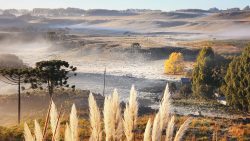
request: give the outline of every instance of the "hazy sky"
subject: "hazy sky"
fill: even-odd
[[[59,8],[74,7],[86,9],[95,9],[99,8],[104,9],[126,9],[130,8],[147,9],[158,9],[167,11],[172,10],[179,9],[196,8],[207,9],[213,7],[217,7],[221,9],[225,9],[234,7],[238,7],[242,8],[246,6],[246,5],[250,5],[250,0],[0,0],[0,9],[4,9],[13,8],[21,9],[44,8]]]

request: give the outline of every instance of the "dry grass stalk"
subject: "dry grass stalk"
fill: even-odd
[[[54,141],[59,141],[60,139],[60,132],[56,132],[59,128],[60,130],[59,124],[57,127],[58,119],[58,114],[56,106],[54,102],[52,101],[50,116],[50,122],[52,133],[53,138],[54,136]]]
[[[154,119],[152,130],[152,141],[160,141],[161,139],[161,133],[162,135],[161,129],[159,132],[160,126],[160,117],[159,113],[157,113]]]
[[[108,97],[105,97],[104,103],[104,107],[103,111],[104,119],[103,118],[104,122],[104,128],[106,141],[110,141],[112,137],[112,133],[114,128],[112,122],[113,124],[112,118],[113,120],[112,115],[113,110],[112,107],[113,109],[112,104],[112,100],[111,96],[106,96]]]
[[[102,133],[101,120],[101,114],[96,102],[92,93],[90,93],[88,100],[89,101],[90,121],[92,132],[90,139],[90,141],[101,141],[102,137]]]
[[[46,138],[46,134],[49,120],[49,117],[51,109],[52,102],[52,98],[51,97],[50,102],[47,114],[44,127],[43,132],[43,139],[42,140],[44,141]]]
[[[42,131],[40,126],[38,122],[37,121],[37,120],[34,121],[35,127],[34,132],[36,141],[42,141],[43,139]]]
[[[132,85],[130,93],[129,103],[129,107],[133,121],[135,127],[136,125],[136,124],[138,113],[138,108],[137,95],[137,91],[135,89],[134,85]]]
[[[120,140],[122,139],[123,131],[122,119],[121,115],[121,111],[119,99],[119,96],[116,89],[115,89],[112,95],[105,98],[103,114],[104,114],[104,128],[106,136],[106,139],[107,141],[112,139],[115,140]]]
[[[167,125],[169,118],[171,110],[171,96],[170,98],[171,94],[170,93],[168,84],[167,83],[164,93],[160,106],[159,110],[160,116],[160,129],[162,130],[166,128],[167,126]]]
[[[132,141],[133,139],[133,135],[134,137],[133,132],[133,124],[134,126],[133,121],[131,114],[129,110],[129,106],[127,103],[126,106],[124,113],[124,119],[123,121],[124,131],[127,141]]]
[[[169,118],[171,109],[171,104],[170,93],[168,84],[167,84],[164,92],[163,97],[160,104],[159,110],[154,120],[154,122],[152,132],[152,140],[155,141],[161,140],[162,132],[163,129],[166,128]]]
[[[66,125],[65,132],[64,141],[73,141],[72,138],[71,130],[67,122]]]
[[[123,119],[124,130],[127,141],[132,141],[134,136],[133,130],[135,129],[137,120],[138,112],[138,106],[137,97],[137,93],[135,89],[134,85],[133,85],[130,92],[129,104],[126,104],[126,107],[124,113],[124,121]]]
[[[25,141],[35,141],[28,126],[27,123],[24,123],[24,135]]]
[[[122,140],[123,132],[124,131],[127,141],[132,141],[134,136],[134,130],[136,126],[137,117],[138,111],[137,94],[135,90],[134,86],[132,86],[130,93],[129,103],[127,103],[124,113],[124,118],[122,123],[121,112],[119,98],[119,96],[115,88],[113,95],[105,98],[103,114],[104,114],[104,125],[106,136],[106,141],[115,140],[113,141]],[[170,94],[169,89],[167,84],[164,94],[162,101],[161,100],[159,111],[154,118],[153,125],[150,119],[147,124],[144,134],[144,141],[161,141],[162,131],[163,127],[167,126],[166,133],[166,141],[173,141],[174,125],[174,115],[170,120],[168,125],[167,125],[170,113],[171,105]],[[35,132],[36,140],[39,141],[45,140],[46,133],[48,121],[48,115],[50,115],[50,119],[53,136],[52,140],[58,141],[60,139],[56,137],[58,133],[60,123],[59,123],[61,115],[62,107],[58,116],[57,112],[56,107],[53,101],[51,100],[46,120],[43,135],[37,121],[35,121]],[[92,129],[91,141],[101,141],[102,136],[101,121],[101,114],[93,95],[91,93],[89,97],[90,121]],[[70,115],[70,124],[66,123],[65,136],[64,141],[78,141],[78,119],[75,104],[73,104]],[[180,141],[188,128],[192,118],[188,118],[181,126],[175,136],[174,141]],[[35,141],[26,123],[24,125],[24,135],[26,141]]]
[[[57,131],[58,132],[60,132],[60,121],[62,114],[62,104],[60,110],[59,115],[57,121],[55,130],[53,135],[52,137],[52,141],[56,141],[54,134],[55,135],[57,135]],[[59,130],[59,131],[58,131],[58,130]]]
[[[173,140],[174,128],[175,122],[174,124],[175,120],[175,118],[173,115],[169,123],[168,124],[166,131],[166,136],[165,141],[172,141]]]
[[[70,115],[70,127],[72,139],[72,141],[78,141],[78,122],[77,111],[74,103],[72,106],[72,107]]]
[[[146,126],[144,134],[144,138],[143,141],[151,141],[151,129],[152,123],[151,119],[149,119]]]
[[[188,127],[192,120],[192,118],[188,118],[180,127],[176,134],[174,141],[181,141],[185,133],[188,128]]]
[[[117,90],[115,89],[112,96],[112,104],[113,110],[113,114],[112,118],[113,116],[114,131],[112,137],[113,135],[113,140],[121,140],[123,135],[123,126],[121,112],[119,97]]]

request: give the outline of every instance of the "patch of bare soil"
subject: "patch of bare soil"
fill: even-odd
[[[46,117],[47,110],[49,105],[50,98],[46,92],[35,92],[30,95],[23,93],[21,99],[21,117],[22,121],[31,120],[29,119],[36,118],[42,118]],[[82,90],[78,90],[74,92],[73,92],[69,90],[64,90],[66,91],[56,91],[54,95],[53,96],[53,100],[57,106],[58,110],[61,106],[66,113],[70,111],[70,107],[71,107],[73,103],[75,103],[79,111],[86,111],[88,108],[88,99],[89,91]],[[8,126],[15,125],[17,122],[17,95],[11,95],[7,96],[0,96],[0,125],[3,126]],[[103,97],[99,95],[95,95],[97,100],[98,104],[102,105],[103,103]],[[85,116],[83,112],[80,116]]]

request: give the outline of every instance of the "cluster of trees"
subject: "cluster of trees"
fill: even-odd
[[[23,84],[30,84],[31,88],[31,89],[35,89],[39,88],[42,89],[46,87],[51,98],[53,93],[54,88],[63,87],[69,87],[68,81],[69,77],[76,75],[75,71],[76,71],[77,68],[73,66],[70,66],[68,62],[60,60],[53,60],[49,61],[45,61],[37,62],[35,68],[24,66],[20,67],[20,66],[15,67],[13,66],[10,67],[7,63],[7,66],[1,66],[0,69],[0,75],[1,81],[5,82],[5,83],[13,85],[17,85],[18,89],[18,123],[20,123],[21,107],[21,86]],[[74,84],[71,88],[75,88]],[[22,87],[24,90],[25,88],[26,87]]]
[[[164,66],[164,72],[167,74],[179,74],[183,72],[184,68],[184,61],[182,53],[180,53],[174,52],[170,54],[169,58],[165,61]]]
[[[227,99],[228,104],[232,106],[237,109],[245,111],[250,111],[250,46],[246,47],[240,56],[234,58],[232,62],[230,63],[225,76],[225,80],[222,87],[222,90],[225,95]]]
[[[250,81],[250,46],[245,48],[241,55],[232,59],[230,58],[225,58],[219,55],[215,54],[211,47],[204,47],[200,52],[197,58],[192,74],[192,91],[194,96],[202,98],[209,99],[214,98],[214,93],[218,93],[226,96],[227,103],[237,109],[245,111],[250,111],[250,85],[249,87]]]
[[[206,99],[213,98],[213,95],[217,87],[218,88],[220,83],[220,79],[219,76],[221,72],[217,72],[220,70],[222,64],[218,62],[223,62],[225,61],[224,58],[214,53],[211,47],[204,47],[200,52],[197,58],[196,63],[193,70],[192,75],[192,90],[194,95],[198,97],[201,97]]]

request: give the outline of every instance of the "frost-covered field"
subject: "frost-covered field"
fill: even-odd
[[[120,89],[122,95],[122,99],[125,100],[127,97],[126,93],[129,91],[129,86],[133,84],[137,85],[141,89],[146,88],[144,87],[161,85],[167,81],[178,81],[180,76],[169,76],[163,74],[163,69],[164,59],[155,59],[153,60],[147,57],[142,53],[131,53],[128,51],[119,50],[117,51],[110,51],[110,49],[105,47],[101,48],[95,47],[78,47],[78,46],[71,48],[66,45],[59,43],[47,41],[43,39],[29,41],[27,42],[21,41],[14,42],[8,41],[3,41],[0,46],[0,50],[2,54],[14,54],[24,61],[24,63],[30,66],[34,66],[36,62],[43,60],[55,59],[59,59],[69,61],[73,65],[77,67],[78,76],[71,79],[71,83],[75,84],[77,88],[84,89],[89,89],[94,92],[99,93],[103,93],[103,75],[105,67],[107,76],[106,81],[106,91],[109,92],[113,89],[116,88]],[[16,93],[16,88],[2,83],[2,88],[6,91],[1,91],[0,94],[12,93]],[[145,97],[142,94],[141,97]]]

